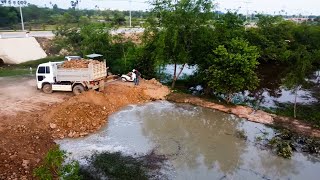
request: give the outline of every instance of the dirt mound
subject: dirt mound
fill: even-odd
[[[163,85],[158,81],[154,79],[148,80],[141,79],[140,82],[140,83],[138,86],[134,86],[134,84],[129,82],[119,82],[121,81],[114,82],[114,84],[118,84],[122,86],[124,85],[129,87],[133,87],[136,89],[141,89],[144,93],[146,95],[152,100],[165,100],[167,95],[168,95],[172,92],[171,91],[168,87]]]
[[[153,78],[154,79],[148,80],[143,80],[141,84],[142,88],[144,88],[144,93],[149,96],[153,99],[158,100],[165,100],[167,95],[168,95],[172,92],[171,91],[168,87],[161,84],[160,82]]]
[[[60,66],[63,68],[88,68],[88,65],[91,63],[95,64],[99,64],[100,62],[96,60],[88,60],[82,59],[84,60],[74,60],[66,61]]]
[[[57,138],[72,137],[81,137],[93,132],[101,128],[107,121],[107,117],[112,113],[119,110],[122,107],[133,103],[133,104],[145,102],[149,100],[150,98],[144,94],[141,89],[133,89],[128,87],[116,85],[112,84],[106,88],[104,92],[100,93],[95,91],[86,92],[78,96],[73,97],[66,101],[51,108],[51,110],[43,117],[49,122],[53,137]]]
[[[54,144],[51,134],[45,129],[42,128],[45,127],[40,119],[40,116],[36,113],[22,113],[15,117],[0,117],[4,120],[11,120],[15,118],[16,121],[11,122],[11,123],[3,128],[0,132],[0,136],[2,137],[0,141],[0,179],[33,179],[32,172],[33,169],[38,166],[45,155],[48,151]]]
[[[113,41],[115,42],[113,43],[119,43],[126,42],[130,41],[136,44],[140,44],[142,43],[141,39],[142,40],[143,33],[121,33],[116,36],[122,37]]]
[[[154,78],[153,78],[149,80],[146,80],[146,82],[159,86],[162,86],[162,84]]]
[[[52,39],[51,38],[41,37],[35,37],[35,38],[38,42],[43,50],[45,51],[47,55],[55,55],[59,53],[59,48],[56,48]]]

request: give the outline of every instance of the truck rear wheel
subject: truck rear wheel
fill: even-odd
[[[78,95],[85,91],[84,87],[82,86],[84,85],[77,84],[79,85],[75,85],[73,88],[73,93],[76,95]]]
[[[44,84],[42,88],[42,91],[47,94],[49,94],[53,92],[52,87],[52,85],[50,84]]]

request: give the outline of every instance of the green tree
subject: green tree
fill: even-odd
[[[113,19],[113,25],[119,26],[121,25],[125,25],[126,20],[124,14],[122,12],[118,11],[117,10],[114,14]]]
[[[219,43],[224,44],[228,42],[233,38],[240,37],[244,37],[245,34],[244,19],[241,18],[239,14],[231,12],[227,12],[226,14],[220,16],[220,18],[215,21],[214,22],[213,24],[215,29],[214,30],[217,37]]]
[[[18,23],[19,19],[20,19],[19,14],[16,8],[12,7],[4,7],[0,6],[0,27],[5,27],[9,25],[10,26],[15,24]]]
[[[266,62],[274,61],[275,62],[284,62],[288,61],[291,55],[290,47],[288,42],[294,41],[293,35],[293,31],[296,25],[292,22],[288,21],[284,21],[281,17],[277,17],[258,15],[259,19],[257,23],[258,28],[251,28],[247,29],[246,33],[246,37],[249,42],[253,45],[258,47],[261,57],[260,59]]]
[[[155,52],[157,61],[168,64],[174,64],[174,71],[172,85],[174,87],[176,81],[179,77],[185,66],[191,59],[191,55],[190,54],[192,45],[192,41],[194,38],[194,34],[199,27],[207,24],[209,20],[213,17],[211,12],[213,7],[212,2],[208,0],[183,0],[179,1],[169,0],[162,1],[158,0],[154,0],[151,4],[155,6],[152,10],[152,18],[150,18],[148,22],[148,27],[146,33],[151,34],[156,38],[156,47]],[[179,73],[177,70],[178,63],[182,65]]]
[[[220,19],[217,19],[211,24],[207,26],[200,26],[194,33],[192,41],[191,56],[192,56],[190,64],[196,64],[199,70],[201,75],[210,66],[210,62],[206,60],[207,54],[212,54],[212,49],[216,49],[219,45],[229,43],[232,38],[243,37],[245,36],[244,19],[240,18],[238,14],[230,12],[223,15],[220,15]]]
[[[89,24],[82,27],[81,26],[80,33],[81,39],[82,39],[80,44],[76,44],[75,46],[80,46],[81,51],[83,55],[89,54],[92,53],[98,53],[103,55],[106,56],[110,53],[111,40],[111,36],[108,31],[106,27],[102,24]]]
[[[257,76],[255,70],[258,64],[257,58],[259,57],[258,49],[254,46],[250,46],[247,41],[238,38],[234,38],[227,45],[221,45],[212,52],[208,57],[212,65],[208,68],[207,75],[208,86],[213,89],[217,93],[226,94],[228,103],[230,102],[233,94],[240,91],[247,90],[251,90],[255,89],[259,81]]]
[[[284,79],[284,84],[287,88],[292,89],[295,95],[294,104],[294,118],[296,118],[296,115],[297,93],[301,88],[301,87],[307,83],[306,78],[307,74],[310,73],[312,66],[312,54],[308,52],[305,46],[301,45],[299,45],[292,55],[291,58],[290,68],[289,72],[285,78]]]
[[[67,25],[74,22],[74,17],[69,13],[64,13],[60,20],[60,23],[64,25]]]
[[[79,25],[82,26],[83,26],[90,23],[90,19],[86,16],[81,16],[79,19]]]
[[[102,15],[105,21],[110,21],[111,19],[111,14],[112,14],[110,10],[106,10],[101,12],[101,17]]]

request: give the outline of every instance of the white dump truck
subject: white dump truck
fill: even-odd
[[[77,95],[85,91],[90,89],[101,90],[104,88],[104,79],[107,75],[107,70],[105,62],[95,63],[89,63],[87,68],[65,68],[61,65],[65,62],[50,62],[44,63],[39,65],[37,69],[36,75],[37,83],[37,88],[42,90],[45,93],[51,93],[54,91],[73,91],[73,93]]]

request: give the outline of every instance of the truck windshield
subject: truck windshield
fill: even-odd
[[[50,72],[50,67],[48,66],[42,66],[38,68],[38,73],[47,74],[51,73]]]
[[[38,69],[38,73],[45,73],[45,67],[39,67]]]

